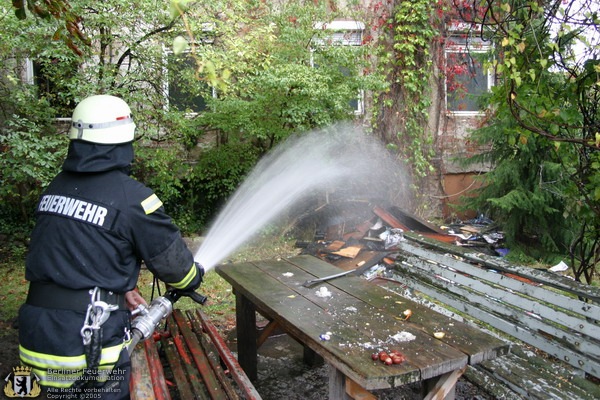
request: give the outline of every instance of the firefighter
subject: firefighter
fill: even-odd
[[[194,260],[179,231],[165,212],[160,200],[153,191],[128,175],[134,156],[133,145],[135,125],[128,104],[117,96],[95,95],[81,101],[73,111],[68,152],[60,173],[56,176],[42,195],[36,210],[36,224],[32,232],[30,246],[26,262],[26,279],[30,282],[27,299],[19,312],[20,360],[30,367],[47,391],[92,391],[100,394],[102,399],[129,399],[130,362],[125,347],[129,338],[130,308],[144,301],[135,291],[142,260],[156,277],[176,289],[193,290],[202,282],[204,271]]]

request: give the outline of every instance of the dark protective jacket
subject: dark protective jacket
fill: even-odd
[[[26,279],[32,282],[50,282],[71,289],[85,289],[97,287],[119,293],[124,293],[135,288],[142,260],[153,274],[173,287],[181,289],[194,289],[201,283],[201,277],[179,231],[165,212],[159,199],[151,190],[128,175],[128,171],[133,158],[132,144],[102,145],[72,140],[62,170],[43,193],[36,212],[36,225],[32,233],[26,265]],[[20,310],[19,320],[21,360],[30,365],[47,386],[65,387],[71,385],[72,379],[59,379],[55,376],[48,376],[48,369],[73,369],[86,367],[80,332],[86,312],[38,307],[26,304]],[[115,362],[123,346],[124,330],[129,327],[129,311],[114,311],[104,326],[102,365],[108,367]]]

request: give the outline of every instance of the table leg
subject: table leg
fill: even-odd
[[[450,372],[435,378],[428,379],[424,381],[424,387],[426,395],[425,394],[424,400],[455,400],[455,392],[456,384],[458,380],[466,370],[466,366],[460,369]]]
[[[329,364],[329,400],[347,400],[351,398],[346,394],[346,376],[331,364]]]
[[[322,365],[324,360],[323,359],[320,355],[306,345],[303,345],[303,362],[307,365],[313,367],[318,365]]]
[[[250,380],[255,381],[257,378],[257,342],[258,336],[256,326],[256,311],[254,305],[244,296],[238,293],[236,296],[236,316],[237,340],[238,362]]]

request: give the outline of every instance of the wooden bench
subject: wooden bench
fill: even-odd
[[[510,355],[469,367],[466,376],[482,385],[498,398],[581,399],[600,399],[599,379],[600,375],[600,288],[582,284],[554,273],[509,264],[499,258],[470,253],[462,248],[426,238],[413,233],[405,233],[405,241],[400,244],[400,252],[392,269],[391,283],[383,285],[398,291],[400,281],[403,296],[438,309],[442,305],[448,313],[494,331],[509,335],[513,343]]]
[[[167,399],[260,399],[260,396],[217,331],[215,327],[200,310],[183,312],[176,308],[167,320],[167,329],[156,333],[153,337],[139,343],[131,355],[132,375],[130,386],[132,400]]]

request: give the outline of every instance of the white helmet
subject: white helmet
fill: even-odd
[[[72,140],[76,139],[99,144],[116,144],[132,142],[134,138],[135,126],[133,121],[130,108],[125,101],[117,97],[109,95],[95,95],[82,100],[73,111],[71,127],[69,133],[69,138]]]

